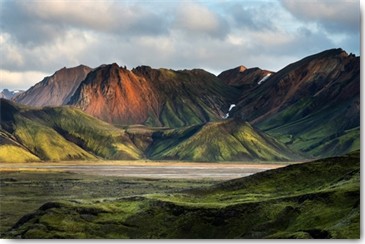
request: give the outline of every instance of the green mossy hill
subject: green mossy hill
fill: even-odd
[[[153,159],[179,160],[202,161],[237,161],[241,160],[246,161],[286,161],[291,160],[296,157],[288,148],[271,137],[263,133],[252,127],[249,123],[236,119],[230,119],[219,122],[210,122],[203,125],[194,126],[176,130],[166,130],[153,135],[154,140],[148,152],[149,156]]]
[[[7,143],[1,143],[0,149],[2,159],[7,162],[18,162],[44,160],[94,160],[100,157],[108,159],[137,159],[141,158],[142,153],[136,148],[124,131],[92,117],[75,108],[65,107],[36,109],[19,105],[1,98],[1,133],[0,135],[2,142],[7,141]],[[22,150],[21,154],[11,154],[15,150]],[[13,143],[8,143],[11,139]],[[8,145],[12,145],[10,149]]]
[[[27,148],[16,142],[16,139],[10,134],[0,129],[0,162],[9,162],[11,159],[11,162],[18,163],[19,163],[39,161],[41,160],[36,156],[30,152],[29,152]]]
[[[309,157],[320,158],[343,155],[354,150],[360,149],[360,129],[359,125],[360,117],[360,113],[353,115],[348,115],[350,110],[356,103],[356,96],[353,101],[335,106],[331,105],[325,106],[317,112],[309,114],[303,118],[295,118],[306,112],[311,105],[310,101],[307,100],[292,106],[278,113],[270,119],[257,125],[257,127],[282,142],[294,151],[300,153]]]
[[[319,161],[293,165],[279,169],[262,172],[245,178],[233,180],[210,187],[200,188],[183,192],[155,194],[110,201],[96,202],[51,202],[44,205],[36,211],[21,218],[3,237],[10,238],[169,238],[200,238],[256,238],[319,238],[360,239],[360,162],[359,151],[352,154],[342,157],[330,158]]]
[[[106,159],[133,160],[145,158],[156,160],[214,161],[288,161],[299,158],[290,149],[271,137],[259,131],[246,122],[236,119],[232,119],[173,129],[162,127],[148,127],[141,125],[127,126],[119,128],[90,116],[78,109],[70,107],[54,107],[34,108],[21,106],[6,100],[1,101],[0,160],[4,162],[23,162],[45,160],[51,161],[70,160],[96,160],[100,158]]]

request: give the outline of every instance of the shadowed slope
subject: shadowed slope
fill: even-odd
[[[359,149],[360,101],[360,57],[349,55],[341,49],[331,49],[305,58],[288,66],[271,76],[262,84],[251,90],[249,94],[243,97],[231,113],[233,117],[239,117],[249,121],[259,128],[284,142],[290,147],[309,156],[322,157],[333,155],[340,155],[355,149]]]

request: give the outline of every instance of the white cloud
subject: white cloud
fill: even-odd
[[[228,31],[228,27],[225,22],[224,19],[204,6],[199,4],[187,2],[182,2],[176,13],[175,26],[176,28],[184,31],[193,32],[196,34],[207,34],[211,36],[220,37],[224,37]]]
[[[3,88],[7,88],[11,90],[22,89],[26,89],[28,88],[35,83],[40,81],[48,74],[41,72],[33,71],[17,72],[13,72],[6,70],[0,69],[0,83],[1,91]]]
[[[1,67],[5,65],[5,61],[8,65],[13,66],[22,66],[24,63],[24,59],[20,51],[18,46],[14,45],[10,40],[10,35],[7,33],[1,33],[0,36],[0,54],[1,52],[0,65]]]

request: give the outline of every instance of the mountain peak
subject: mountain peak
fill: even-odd
[[[28,105],[37,106],[58,106],[66,104],[75,91],[82,81],[86,78],[87,74],[93,70],[93,69],[87,66],[83,65],[78,66],[69,68],[64,67],[57,71],[52,75],[44,78],[43,80],[36,84],[25,92],[16,96],[14,99],[16,102]]]
[[[241,65],[236,68],[239,72],[243,72],[248,69],[246,68],[248,67],[246,67],[242,65]]]

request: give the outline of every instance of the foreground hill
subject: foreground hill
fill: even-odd
[[[242,118],[246,120],[285,143],[294,150],[304,153],[308,156],[322,157],[330,155],[340,155],[355,149],[359,149],[360,103],[360,57],[349,55],[341,49],[331,49],[305,58],[286,67],[269,77],[266,81],[252,89],[246,95],[241,97],[235,108],[230,114],[234,117]]]
[[[162,238],[170,239],[175,238],[185,239],[190,238],[256,238],[316,238],[325,239],[329,238],[352,239],[360,238],[360,155],[358,151],[350,155],[306,163],[293,165],[278,169],[266,171],[247,177],[224,182],[211,187],[198,188],[178,193],[153,194],[136,197],[91,202],[72,200],[74,201],[50,202],[45,204],[36,211],[20,219],[4,236],[8,238]]]
[[[176,129],[160,128],[153,128],[141,126],[129,126],[125,128],[118,128],[88,115],[78,109],[69,107],[45,107],[40,109],[17,104],[1,98],[0,160],[2,162],[21,162],[45,160],[85,160],[108,159],[138,159],[147,158],[159,160],[228,161],[240,160],[249,161],[287,161],[299,158],[291,150],[274,139],[268,136],[244,122],[231,119],[221,122],[214,122]]]

